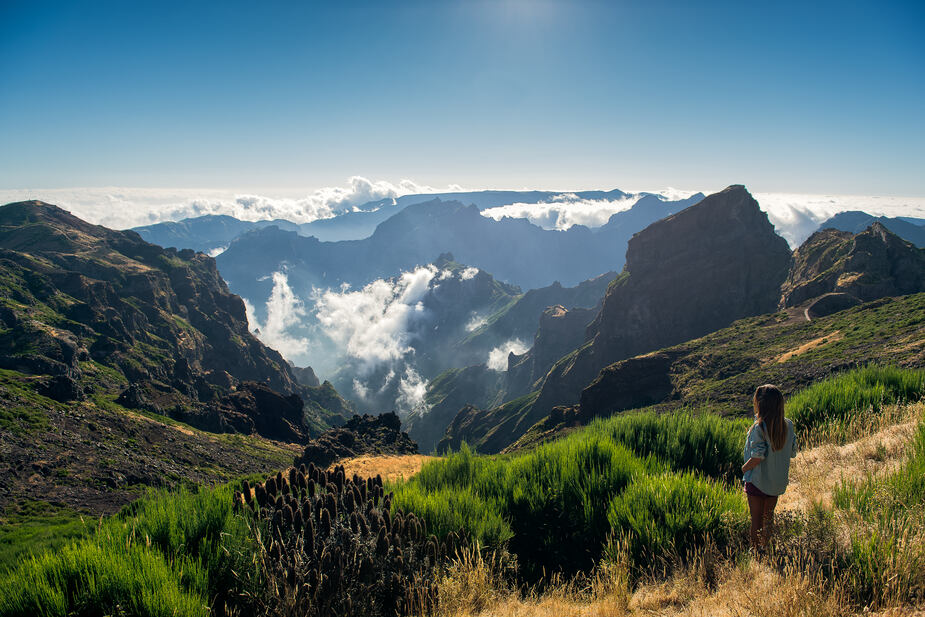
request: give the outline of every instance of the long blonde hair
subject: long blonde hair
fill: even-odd
[[[766,384],[756,389],[753,399],[755,413],[758,423],[764,423],[771,442],[771,446],[774,451],[782,449],[786,443],[788,430],[784,420],[784,402],[782,393],[776,385]]]

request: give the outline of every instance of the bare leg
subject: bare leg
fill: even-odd
[[[774,511],[778,500],[778,496],[770,496],[763,499],[763,507],[760,539],[763,547],[766,547],[773,531],[773,523]]]
[[[752,495],[746,495],[751,517],[751,524],[749,538],[751,548],[756,550],[760,547],[759,540],[760,540],[759,533],[762,527],[765,514],[764,497]]]

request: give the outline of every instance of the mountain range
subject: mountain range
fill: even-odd
[[[294,231],[304,236],[313,236],[323,241],[359,240],[370,236],[378,225],[409,205],[431,201],[435,199],[456,201],[475,206],[482,210],[516,203],[535,204],[547,202],[559,196],[561,192],[484,190],[480,191],[404,195],[396,198],[386,198],[365,203],[331,218],[317,220],[307,223],[297,223],[285,220],[242,221],[226,215],[205,215],[174,222],[164,222],[133,228],[147,241],[167,247],[186,248],[207,252],[225,247],[238,236],[247,231],[274,225],[288,231]],[[629,198],[631,194],[618,190],[604,191],[581,191],[568,194],[578,200],[617,201]]]
[[[620,400],[621,388],[632,403],[613,403],[618,410],[657,403],[677,390],[658,378],[663,360],[659,355],[641,355],[710,333],[749,315],[772,314],[779,307],[803,305],[808,319],[828,315],[881,297],[925,291],[924,253],[877,223],[859,235],[831,230],[816,233],[792,255],[743,186],[732,186],[681,212],[655,223],[629,241],[625,270],[611,284],[602,306],[585,331],[583,339],[557,361],[530,391],[517,398],[506,395],[505,384],[495,379],[479,379],[485,373],[474,367],[435,379],[429,396],[440,405],[445,397],[455,404],[468,398],[468,404],[453,417],[438,447],[456,448],[464,441],[484,452],[496,452],[510,446],[560,406],[574,405],[586,395],[581,392],[612,364],[630,358],[634,370],[610,396]],[[510,357],[508,381],[522,359]],[[499,390],[508,402],[498,404]],[[561,320],[569,311],[554,311]],[[639,393],[654,392],[649,399]],[[537,342],[545,335],[541,327]],[[546,319],[547,328],[556,320]],[[444,422],[449,414],[441,409]]]

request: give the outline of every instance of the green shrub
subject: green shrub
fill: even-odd
[[[414,513],[427,522],[429,531],[441,538],[452,532],[464,529],[485,548],[500,548],[514,535],[510,526],[500,515],[501,509],[496,500],[484,500],[467,485],[461,488],[443,487],[427,493],[410,484],[401,484],[391,487],[394,495],[393,503],[395,508]]]
[[[593,421],[586,430],[603,435],[627,447],[639,456],[654,456],[663,461],[672,469],[695,471],[713,478],[731,480],[737,476],[742,457],[743,439],[752,420],[746,419],[729,420],[709,413],[688,412],[661,415],[649,412],[621,414],[607,419]]]
[[[607,504],[637,476],[664,467],[651,458],[641,459],[601,433],[584,431],[522,454],[491,457],[478,456],[466,448],[443,459],[429,462],[419,473],[403,485],[395,487],[397,503],[423,517],[432,528],[440,525],[439,513],[446,509],[432,504],[441,497],[459,491],[470,504],[484,503],[483,509],[469,508],[466,515],[458,519],[469,534],[487,546],[507,534],[495,532],[495,520],[503,521],[511,530],[509,549],[517,555],[526,579],[537,579],[543,571],[573,571],[590,567],[600,554],[609,529],[607,521]]]
[[[689,551],[703,546],[709,538],[719,546],[723,546],[739,535],[746,525],[746,507],[741,495],[717,482],[702,478],[690,472],[641,477],[611,501],[608,511],[608,521],[617,536],[623,539],[634,563],[639,566],[667,556],[685,556]]]
[[[136,615],[204,615],[215,601],[222,602],[234,580],[232,569],[244,567],[248,551],[253,557],[253,547],[246,524],[232,513],[231,488],[227,486],[195,492],[181,491],[177,493],[154,492],[101,523],[96,531],[57,550],[27,559],[0,578],[0,616],[129,614]]]
[[[915,401],[925,395],[925,369],[903,369],[892,367],[869,366],[832,376],[792,395],[787,402],[787,416],[791,418],[798,432],[829,430],[837,437],[845,434],[844,426],[871,410],[877,414],[883,405]]]

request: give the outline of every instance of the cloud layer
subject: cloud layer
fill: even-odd
[[[303,195],[260,195],[223,190],[102,188],[0,190],[0,204],[28,199],[40,199],[60,206],[90,222],[120,229],[209,214],[226,214],[244,220],[284,219],[299,223],[310,222],[353,210],[367,202],[413,194],[462,190],[456,185],[440,189],[405,180],[395,183],[383,180],[374,181],[354,175],[342,186],[320,188]],[[778,193],[753,193],[781,235],[795,248],[824,220],[840,211],[861,210],[877,216],[907,216],[925,218],[925,197],[833,195]],[[484,210],[483,215],[498,220],[504,217],[525,218],[546,229],[566,229],[574,225],[599,226],[605,224],[612,214],[628,209],[645,193],[640,191],[623,200],[582,200],[572,193],[562,193],[547,202],[538,204],[514,203]],[[697,191],[669,188],[650,192],[669,200],[685,199]],[[702,190],[706,194],[716,191]]]
[[[300,197],[258,195],[219,190],[119,188],[109,187],[96,188],[0,190],[0,204],[29,199],[38,199],[58,205],[84,220],[116,229],[121,229],[210,214],[222,214],[249,221],[281,219],[302,223],[330,217],[352,210],[368,202],[410,194],[439,192],[435,188],[418,184],[410,180],[402,180],[397,183],[381,180],[375,181],[359,176],[353,176],[342,186],[320,188]]]
[[[481,215],[497,220],[507,217],[514,218],[524,218],[545,229],[565,230],[575,225],[584,225],[590,227],[598,227],[605,224],[612,214],[629,209],[642,195],[638,194],[619,200],[593,200],[581,199],[573,193],[563,193],[546,202],[534,204],[524,203],[515,203],[483,210]]]
[[[356,361],[360,376],[366,376],[379,367],[402,359],[414,349],[409,345],[414,323],[426,317],[422,300],[438,271],[436,267],[429,265],[402,274],[395,280],[379,279],[356,291],[345,288],[339,291],[328,290],[317,293],[315,299],[315,315],[326,333],[348,357]]]

